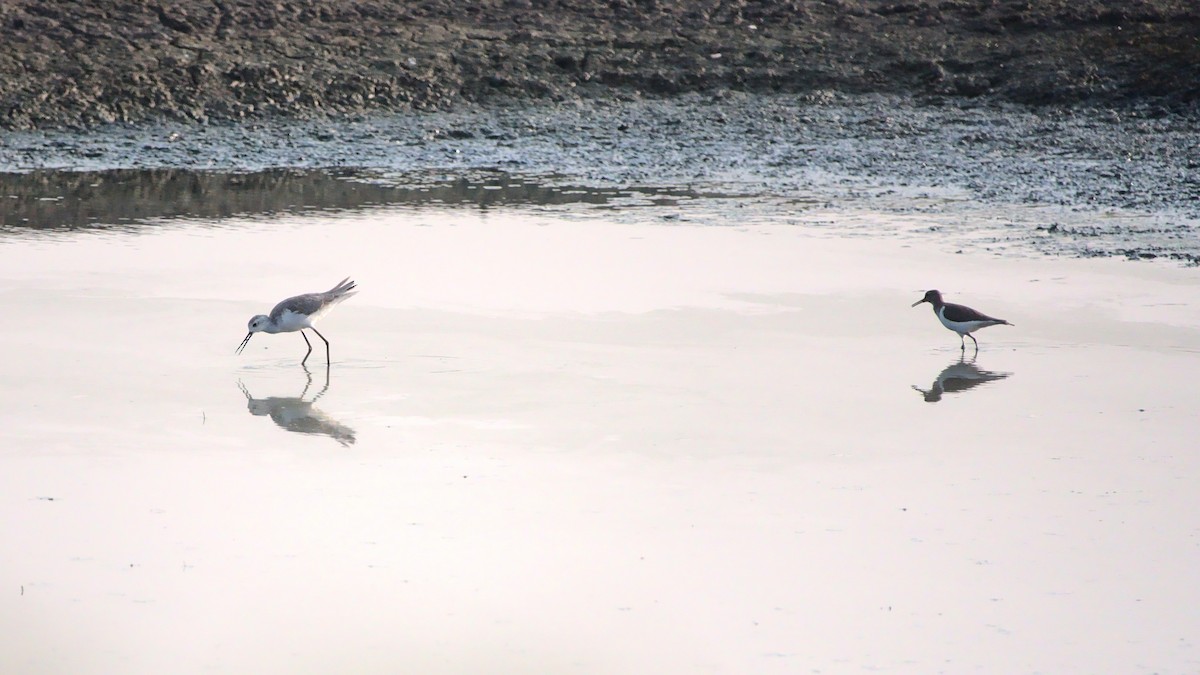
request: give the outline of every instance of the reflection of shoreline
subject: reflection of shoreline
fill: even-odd
[[[305,434],[329,436],[345,447],[354,444],[356,439],[354,430],[330,417],[313,405],[329,389],[329,371],[327,367],[325,386],[310,400],[304,400],[312,383],[311,372],[305,367],[307,381],[299,397],[278,397],[254,398],[244,384],[239,380],[238,386],[246,397],[248,411],[255,416],[268,416],[279,426],[288,431]]]
[[[565,185],[557,186],[516,174],[499,171],[470,171],[455,175],[393,174],[386,178],[370,171],[275,169],[252,172],[203,171],[184,169],[114,169],[98,171],[70,171],[40,170],[27,173],[0,173],[0,219],[0,225],[50,231],[109,226],[149,226],[170,219],[218,220],[222,218],[355,210],[392,206],[485,207],[507,205],[537,205],[604,204],[641,195],[653,198],[686,199],[699,195],[685,188],[645,187],[634,190]]]
[[[924,400],[932,403],[940,401],[943,393],[961,393],[985,383],[1009,377],[1012,373],[983,370],[975,365],[975,356],[968,361],[961,356],[938,374],[928,390],[913,385],[913,389],[923,394]]]

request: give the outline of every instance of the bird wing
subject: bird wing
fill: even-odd
[[[1001,322],[1002,320],[986,315],[972,308],[957,304],[947,303],[944,304],[943,315],[947,320],[955,322],[984,321],[990,321]]]
[[[311,316],[318,313],[324,303],[323,294],[315,293],[309,293],[288,298],[277,304],[270,312],[270,318],[277,323],[282,317],[286,310]]]

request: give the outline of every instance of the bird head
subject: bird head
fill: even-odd
[[[256,315],[249,320],[248,325],[249,331],[235,352],[240,354],[254,333],[262,331],[266,328],[270,320],[268,316],[264,315]]]
[[[942,303],[942,298],[940,292],[937,290],[930,290],[925,293],[922,299],[919,300],[911,305],[914,307],[924,302],[928,302],[936,306]]]

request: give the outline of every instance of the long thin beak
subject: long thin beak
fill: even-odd
[[[254,332],[249,332],[237,349],[235,353],[240,354],[252,336]]]
[[[916,307],[918,305],[922,303],[927,302],[927,300],[923,299],[916,301],[912,305],[912,307]]]

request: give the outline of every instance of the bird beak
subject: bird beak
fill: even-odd
[[[235,353],[240,354],[252,336],[254,332],[249,332],[237,349]]]
[[[912,304],[912,307],[916,307],[918,305],[927,301],[927,300],[923,298]]]

